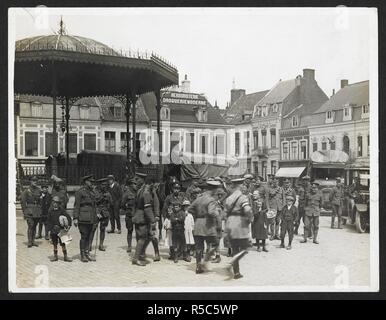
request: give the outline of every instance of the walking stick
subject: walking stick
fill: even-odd
[[[98,229],[99,222],[96,227],[97,227],[96,234],[96,239],[95,252],[94,255],[96,259],[97,248],[98,246],[98,235],[99,227]]]

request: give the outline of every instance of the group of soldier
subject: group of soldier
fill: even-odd
[[[37,178],[32,178],[30,186],[22,193],[21,204],[28,227],[28,247],[38,246],[35,241],[36,229],[40,223],[38,237],[41,237],[42,226],[45,225],[45,238],[49,239],[49,234],[54,248],[53,262],[58,260],[57,244],[62,246],[65,262],[71,262],[60,236],[73,225],[80,231],[80,261],[85,262],[97,260],[92,253],[93,239],[99,240],[98,250],[105,251],[104,240],[109,221],[111,227],[108,233],[121,233],[120,213],[124,213],[127,232],[127,252],[132,252],[132,240],[134,229],[137,242],[131,263],[140,266],[146,266],[146,249],[151,242],[154,249],[154,261],[160,261],[159,242],[162,227],[171,234],[169,258],[177,262],[180,256],[186,261],[191,261],[191,254],[195,257],[197,274],[207,271],[208,261],[220,262],[220,241],[223,237],[224,246],[228,248],[228,256],[232,256],[227,268],[230,275],[236,279],[241,277],[239,262],[242,257],[247,254],[253,240],[256,240],[257,251],[268,252],[265,239],[280,240],[280,248],[292,249],[293,234],[297,234],[302,220],[304,225],[303,244],[311,237],[313,243],[318,244],[319,217],[323,201],[318,183],[305,176],[297,181],[293,188],[290,179],[285,179],[281,187],[276,176],[269,174],[267,184],[263,185],[261,177],[249,174],[233,179],[214,177],[203,180],[195,176],[185,192],[181,192],[181,184],[175,179],[171,181],[162,199],[160,184],[152,180],[145,173],[137,173],[120,186],[113,175],[95,181],[92,175],[82,177],[82,187],[76,192],[72,219],[66,212],[68,198],[63,180],[54,176],[51,191],[45,183],[40,188],[37,184]],[[343,195],[343,187],[339,178],[333,190],[330,197],[333,208],[331,228],[334,228],[335,215],[338,217],[338,228],[341,228],[341,218]],[[288,245],[283,244],[288,233]]]

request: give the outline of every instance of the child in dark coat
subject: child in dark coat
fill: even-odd
[[[267,210],[264,206],[263,199],[259,195],[259,190],[254,190],[252,197],[253,198],[252,207],[254,217],[251,228],[252,230],[252,236],[256,241],[257,251],[260,252],[262,251],[267,252],[269,251],[266,248],[266,240],[268,237],[268,231],[267,229],[269,225],[267,215]]]
[[[183,259],[188,262],[192,261],[187,254],[184,229],[185,219],[186,216],[179,203],[173,203],[173,210],[170,215],[170,218],[172,230],[172,240],[174,251],[174,262],[176,263],[178,262],[179,252],[183,252]]]
[[[293,196],[287,196],[286,199],[286,204],[283,208],[282,211],[281,234],[281,243],[280,247],[283,248],[285,247],[284,242],[285,236],[288,231],[289,242],[288,245],[286,249],[289,250],[292,248],[291,246],[294,234],[294,226],[298,216],[298,209],[294,204],[295,200]]]
[[[66,244],[62,243],[59,234],[62,230],[69,230],[71,226],[71,217],[66,213],[65,209],[61,206],[61,202],[59,196],[54,196],[52,200],[52,206],[48,212],[48,225],[50,232],[52,242],[54,249],[54,256],[51,262],[58,261],[58,250],[57,248],[58,242],[62,248],[63,253],[65,262],[69,262],[73,261],[67,256]]]

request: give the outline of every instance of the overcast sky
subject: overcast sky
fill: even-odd
[[[62,14],[68,34],[78,35],[94,39],[115,48],[148,50],[156,52],[176,66],[181,81],[186,73],[191,81],[191,92],[205,93],[212,104],[217,100],[219,106],[223,108],[230,99],[233,77],[237,88],[243,88],[249,93],[270,89],[280,79],[284,80],[294,78],[305,68],[315,69],[316,81],[329,97],[333,88],[339,89],[341,79],[347,79],[352,83],[369,79],[370,49],[370,37],[377,38],[372,26],[376,20],[376,11],[372,9],[317,8],[311,9],[195,9],[187,8],[139,9],[135,8],[113,9],[45,9],[28,8],[15,11],[15,28],[10,31],[16,40],[37,35],[53,34],[58,31],[59,19]]]

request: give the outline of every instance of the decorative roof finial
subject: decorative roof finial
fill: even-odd
[[[60,26],[59,33],[61,35],[65,35],[67,34],[64,23],[61,15],[61,19],[59,25]]]

